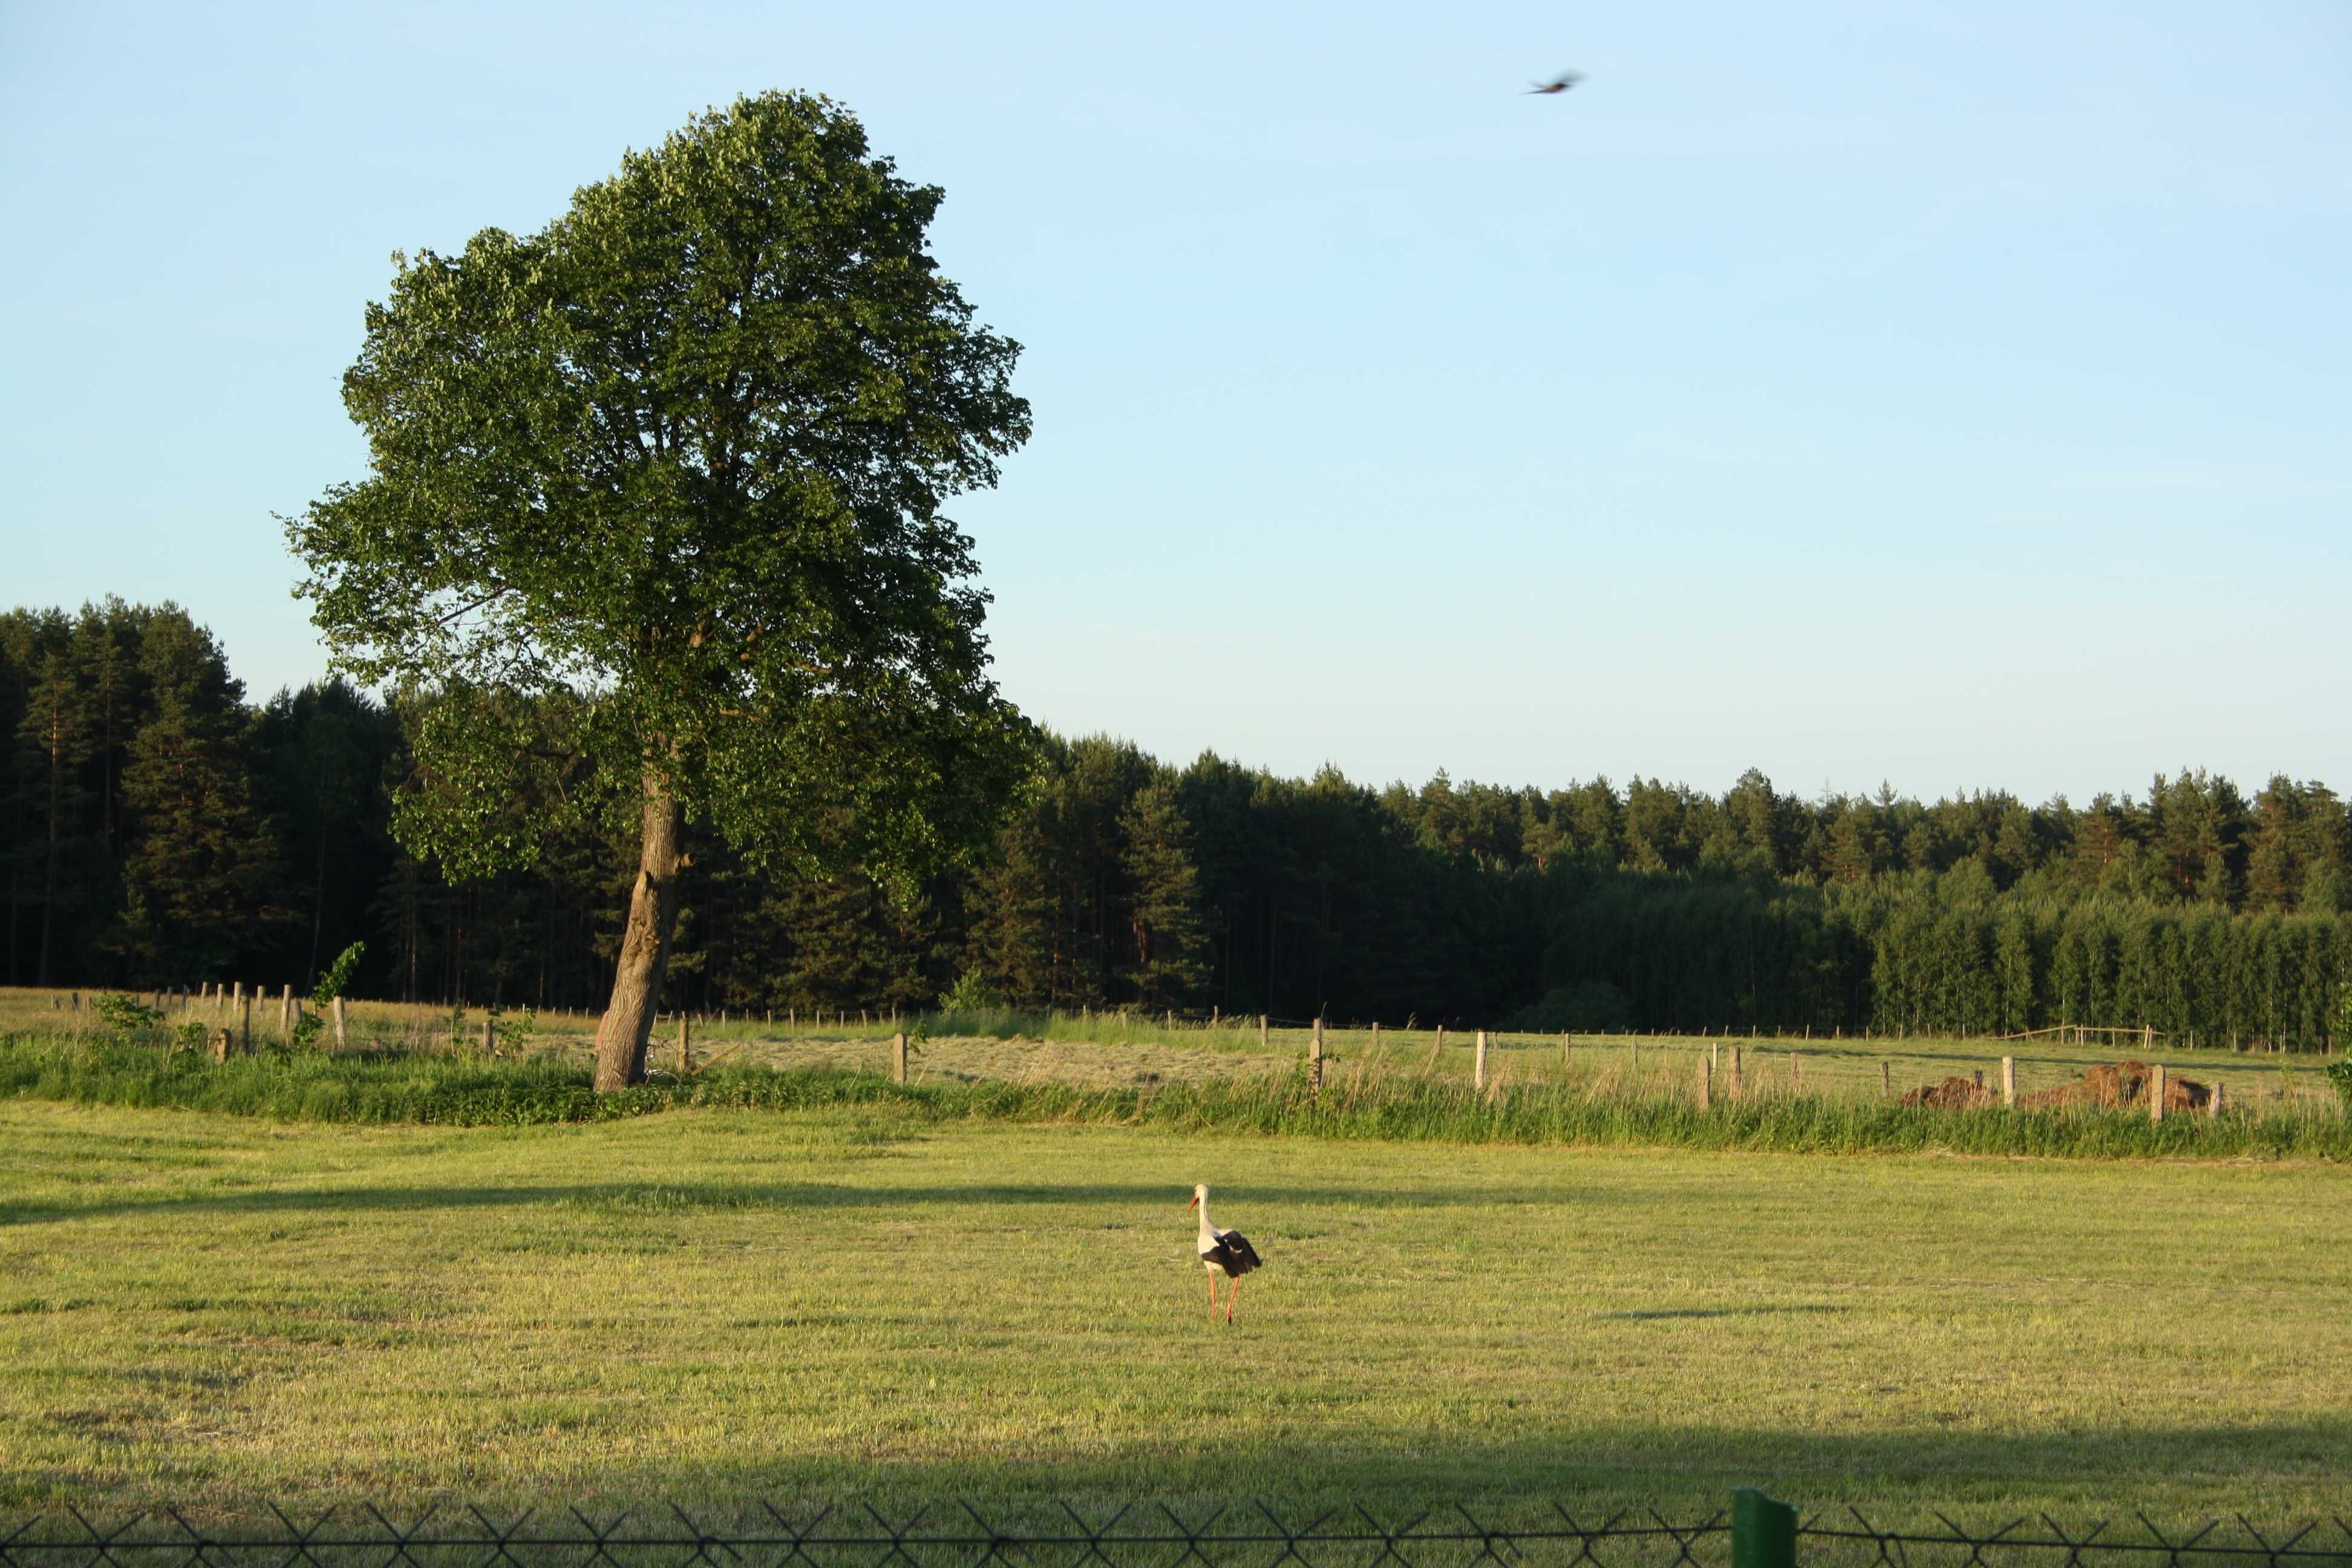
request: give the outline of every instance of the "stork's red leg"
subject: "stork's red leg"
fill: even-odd
[[[1215,1289],[1215,1273],[1212,1270],[1204,1270],[1208,1288],[1210,1311],[1213,1321],[1216,1310],[1217,1303]]]
[[[1227,1300],[1225,1321],[1230,1325],[1233,1321],[1233,1311],[1238,1290],[1238,1275],[1231,1280]]]

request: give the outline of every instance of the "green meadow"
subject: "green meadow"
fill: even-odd
[[[1164,1125],[941,1118],[890,1098],[781,1110],[677,1109],[614,1122],[525,1127],[358,1126],[9,1099],[0,1119],[0,1507],[175,1501],[225,1514],[275,1501],[667,1500],[730,1508],[761,1496],[907,1504],[974,1497],[1010,1510],[1140,1497],[1411,1507],[1466,1498],[1507,1512],[1551,1500],[1711,1512],[1734,1484],[1760,1484],[1808,1507],[1851,1503],[1886,1514],[2300,1518],[2345,1509],[2352,1440],[2352,1214],[2340,1165],[2326,1161],[1840,1155],[1272,1135]],[[1184,1202],[1195,1180],[1265,1257],[1230,1329],[1210,1322]]]

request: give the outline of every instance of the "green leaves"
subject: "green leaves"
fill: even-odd
[[[901,180],[848,113],[823,98],[769,93],[705,115],[576,195],[567,214],[530,237],[486,228],[453,258],[425,250],[403,260],[344,384],[347,407],[370,438],[371,477],[331,490],[286,528],[337,666],[367,681],[404,683],[425,717],[414,730],[421,770],[398,816],[402,841],[465,874],[529,861],[550,803],[635,798],[648,779],[750,854],[813,868],[853,858],[902,878],[954,857],[982,834],[1029,752],[1030,734],[991,682],[971,543],[940,511],[956,493],[996,481],[997,461],[1027,437],[1029,409],[1008,387],[1018,345],[980,327],[924,244],[941,193]]]
[[[131,1034],[152,1027],[161,1022],[163,1016],[161,1010],[122,994],[105,994],[92,998],[92,1008],[110,1029]]]

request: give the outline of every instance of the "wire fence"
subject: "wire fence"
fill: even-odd
[[[798,1510],[770,1505],[699,1516],[679,1508],[500,1511],[466,1506],[401,1513],[364,1505],[297,1516],[273,1507],[231,1522],[195,1518],[175,1509],[110,1516],[70,1508],[0,1521],[0,1568],[1790,1568],[1797,1563],[1897,1568],[2128,1568],[2352,1563],[2352,1528],[2341,1517],[2285,1528],[2263,1528],[2242,1517],[2166,1530],[2140,1516],[2069,1528],[2042,1515],[1973,1531],[1939,1513],[1930,1528],[1883,1528],[1854,1509],[1805,1517],[1755,1492],[1741,1492],[1728,1510],[1679,1522],[1647,1509],[1584,1516],[1563,1505],[1498,1525],[1461,1506],[1389,1521],[1364,1509],[1294,1515],[1265,1504],[1211,1510],[1141,1504],[1092,1516],[1064,1504],[1055,1517],[997,1522],[970,1505],[895,1517],[872,1508]]]

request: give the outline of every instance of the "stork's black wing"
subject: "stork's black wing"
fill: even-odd
[[[1231,1277],[1237,1278],[1261,1266],[1261,1260],[1247,1238],[1236,1231],[1227,1230],[1220,1233],[1217,1247],[1202,1256]]]

